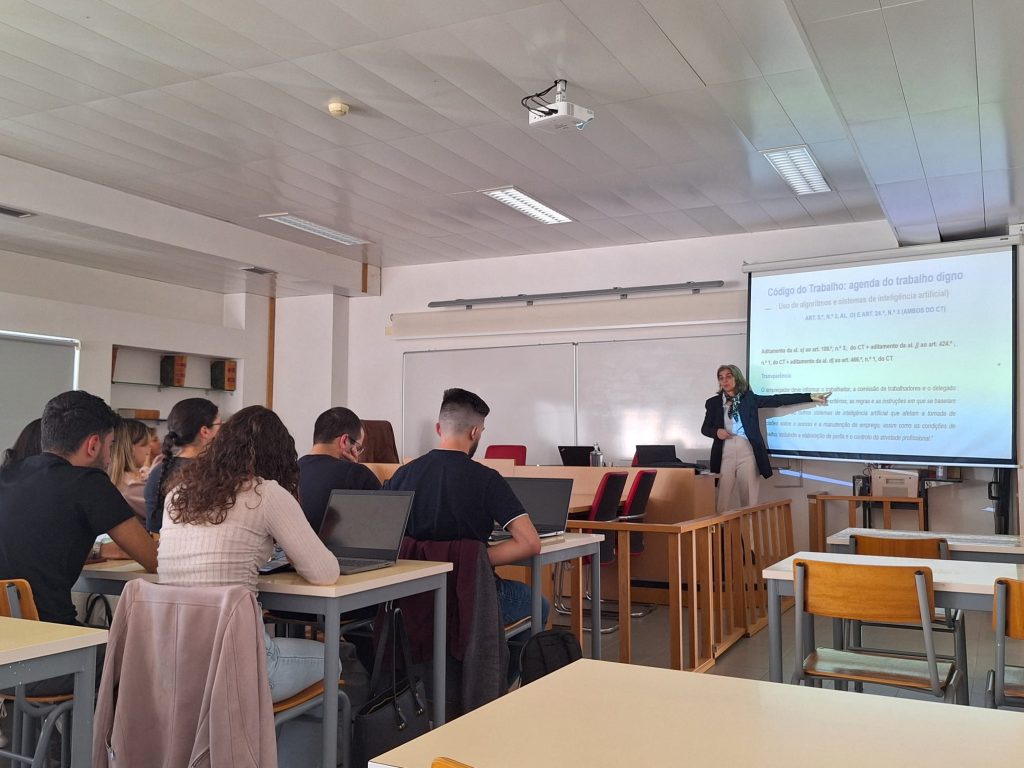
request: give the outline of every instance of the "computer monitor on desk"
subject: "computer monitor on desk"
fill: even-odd
[[[563,466],[590,466],[590,456],[594,448],[588,445],[582,446],[560,446],[558,448]]]

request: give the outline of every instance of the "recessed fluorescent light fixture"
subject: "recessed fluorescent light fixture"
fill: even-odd
[[[514,187],[481,190],[482,193],[516,210],[521,213],[545,224],[554,224],[572,222],[570,218],[534,199]]]
[[[268,219],[335,242],[350,246],[366,244],[370,242],[348,234],[340,232],[286,213],[260,214],[260,218]]]
[[[761,153],[794,191],[798,195],[831,191],[807,146],[803,145],[761,151]]]

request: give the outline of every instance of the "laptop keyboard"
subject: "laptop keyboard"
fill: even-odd
[[[338,557],[338,561],[340,568],[357,568],[366,565],[376,564],[382,562],[380,559],[370,558],[372,559],[345,557]]]

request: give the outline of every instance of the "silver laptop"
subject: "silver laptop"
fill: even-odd
[[[414,494],[410,491],[369,491],[333,490],[331,494],[319,532],[320,538],[337,558],[343,576],[395,565],[406,528]]]
[[[541,538],[561,535],[565,533],[573,482],[570,478],[541,478],[511,477],[506,480],[522,504]],[[509,532],[498,529],[491,533],[490,541],[500,541],[512,537]]]

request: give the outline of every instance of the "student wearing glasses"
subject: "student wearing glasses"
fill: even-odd
[[[146,527],[152,534],[161,531],[166,496],[178,481],[181,471],[198,457],[216,435],[222,423],[217,406],[206,398],[187,398],[176,403],[169,413],[167,423],[168,431],[164,438],[162,448],[163,461],[154,468],[148,476],[144,492],[146,508]]]
[[[313,445],[308,454],[298,459],[299,473],[299,500],[305,515],[313,529],[318,531],[332,490],[380,490],[381,483],[370,469],[358,463],[359,458],[363,451],[365,432],[360,418],[348,408],[334,407],[319,415],[314,426]]]

